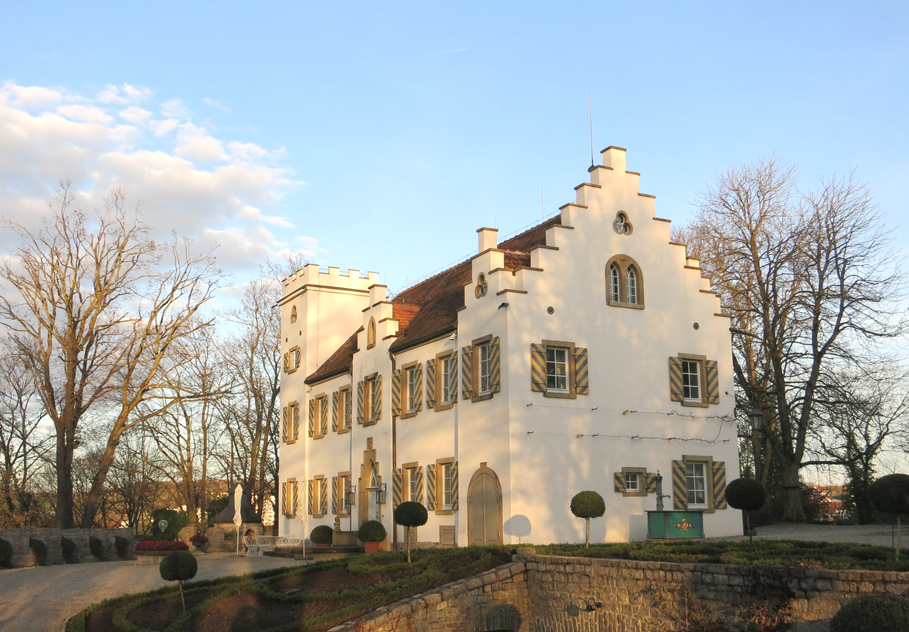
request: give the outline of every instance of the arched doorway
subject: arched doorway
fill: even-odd
[[[484,461],[473,475],[469,484],[467,500],[468,510],[468,545],[487,545],[503,543],[503,515],[501,487],[497,475]]]

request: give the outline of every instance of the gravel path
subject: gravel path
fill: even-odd
[[[787,539],[796,540],[861,543],[889,547],[893,546],[893,542],[896,534],[895,526],[883,525],[856,525],[848,526],[793,524],[776,524],[768,526],[760,527],[756,529],[755,539],[782,540]],[[903,548],[909,548],[909,528],[904,524],[902,528],[902,544]],[[729,538],[718,538],[716,539],[746,540],[748,536],[736,536]]]
[[[161,579],[157,564],[140,564],[135,561],[119,561],[0,570],[0,630],[7,632],[27,632],[58,631],[69,617],[90,604],[125,594],[152,590],[172,584]],[[234,556],[228,553],[210,553],[197,556],[199,567],[195,580],[209,579],[229,575],[239,575],[283,566],[306,564],[292,559],[268,557],[247,558]]]

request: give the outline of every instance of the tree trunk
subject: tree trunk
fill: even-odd
[[[56,528],[68,529],[74,527],[73,513],[74,509],[73,496],[73,484],[72,469],[74,442],[70,435],[74,438],[74,432],[70,432],[66,427],[57,427],[56,456],[55,461],[57,477],[57,485],[55,519]]]
[[[783,522],[802,523],[806,521],[801,495],[801,489],[799,481],[799,463],[785,462],[781,463],[781,469],[783,488],[783,513],[781,518]]]

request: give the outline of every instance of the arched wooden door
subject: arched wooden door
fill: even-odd
[[[468,545],[480,545],[503,544],[502,492],[498,478],[494,471],[483,462],[472,476],[468,490],[467,504],[468,508]]]

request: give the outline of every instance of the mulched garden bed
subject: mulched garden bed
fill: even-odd
[[[256,576],[185,585],[187,616],[183,616],[179,591],[162,591],[118,599],[96,608],[88,617],[83,628],[76,620],[67,629],[73,632],[165,632],[261,632],[297,629],[322,632],[339,623],[414,594],[418,594],[508,563],[511,558],[506,553],[475,549],[459,549],[424,553],[415,556],[413,564],[408,565],[400,553],[388,553],[329,561],[309,566],[269,571]]]

